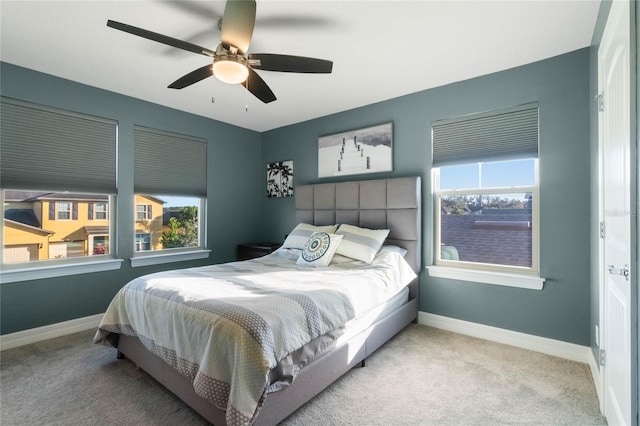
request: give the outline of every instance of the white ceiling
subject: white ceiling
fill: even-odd
[[[187,73],[208,63],[208,57],[176,49],[107,27],[106,22],[111,19],[191,42],[214,50],[220,40],[217,22],[224,10],[224,1],[166,1],[150,0],[128,1],[24,1],[0,0],[0,60],[75,81],[258,131],[264,131],[434,87],[529,63],[589,46],[598,13],[599,0],[541,1],[506,0],[496,1],[288,1],[258,0],[256,24],[249,53],[277,53],[331,59],[334,63],[332,74],[324,75],[282,73],[258,71],[279,99],[264,105],[239,85],[229,86],[211,77],[182,90],[167,89],[168,84]]]

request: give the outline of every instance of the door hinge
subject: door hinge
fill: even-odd
[[[603,221],[601,221],[599,226],[599,230],[600,238],[603,239],[605,238],[605,222]]]
[[[597,103],[597,109],[599,112],[603,112],[604,110],[604,103],[603,94],[599,94],[594,97],[594,101],[595,99]]]
[[[605,350],[601,348],[599,352],[599,360],[600,366],[606,367],[606,352]]]

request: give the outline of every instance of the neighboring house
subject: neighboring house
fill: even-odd
[[[483,263],[527,267],[531,267],[532,251],[532,216],[531,209],[483,209],[472,214],[444,214],[442,218],[441,241],[448,249],[455,248],[456,255],[447,259]]]
[[[138,251],[158,250],[162,249],[163,215],[163,207],[164,201],[151,196],[141,195],[135,195],[135,231],[136,235],[135,242],[135,251],[140,252]]]
[[[80,194],[22,191],[5,191],[4,234],[5,243],[4,262],[10,263],[105,254],[109,254],[109,200],[107,195],[91,194]],[[162,200],[151,197],[136,195],[136,250],[147,250],[161,248],[162,226]]]

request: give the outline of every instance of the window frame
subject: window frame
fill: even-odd
[[[135,253],[151,251],[151,235],[150,233],[146,233],[136,232],[135,235],[135,242],[134,251]],[[147,244],[149,245],[149,249],[140,249],[139,251],[138,247],[142,244]],[[140,237],[144,236],[148,237],[148,242],[144,241],[142,241],[138,238],[142,238]]]
[[[65,200],[57,201],[56,199],[55,204],[55,212],[56,210],[55,220],[62,221],[68,221],[72,220],[73,202],[69,201],[63,201]],[[64,210],[60,208],[62,204],[66,204],[70,205],[68,210]],[[65,218],[60,215],[64,213],[69,215]],[[55,201],[51,201],[49,202],[53,202]]]
[[[137,239],[138,232],[134,232],[132,243],[133,243],[133,255],[130,261],[132,267],[139,267],[171,262],[175,262],[208,258],[211,250],[207,249],[206,235],[206,211],[207,199],[203,197],[192,197],[198,199],[198,246],[188,247],[171,248],[155,250],[136,251]],[[169,194],[156,195],[142,194],[134,194],[134,197],[138,195],[162,198],[162,196],[169,196]],[[136,216],[134,222],[139,221],[137,218],[137,206],[136,208]],[[136,206],[144,204],[136,204]]]
[[[147,204],[137,203],[136,206],[136,221],[148,221],[153,219],[149,213],[149,206],[151,205]],[[143,213],[144,217],[140,217],[141,213]],[[141,212],[141,206],[144,211],[145,212]]]
[[[540,226],[539,213],[539,159],[531,158],[534,162],[534,185],[483,188],[480,184],[478,188],[461,188],[440,190],[440,167],[432,167],[434,232],[433,265],[427,267],[431,276],[488,284],[492,284],[539,290],[543,288],[544,278],[540,278],[540,247],[539,230]],[[527,267],[441,259],[441,198],[447,196],[506,194],[524,193],[532,193],[532,216],[531,221],[532,243],[531,268]],[[467,162],[469,165],[487,163],[490,161]],[[499,161],[511,161],[507,159]]]
[[[109,219],[109,228],[110,254],[100,255],[91,255],[58,259],[39,260],[35,262],[4,263],[4,239],[5,235],[4,226],[0,227],[0,239],[2,246],[0,253],[0,263],[2,270],[0,284],[68,276],[73,275],[114,270],[120,269],[124,260],[117,258],[115,239],[117,228],[117,221]],[[108,193],[108,218],[116,218],[116,195]],[[4,219],[5,206],[4,197],[5,190],[12,190],[2,188],[0,192],[0,213]],[[57,216],[57,205],[56,207],[56,218]]]
[[[93,219],[91,220],[109,220],[108,207],[109,203],[99,202],[94,202],[93,213]],[[100,206],[104,206],[104,210],[100,209],[97,208]],[[99,217],[97,216],[102,215],[103,213],[104,217]]]

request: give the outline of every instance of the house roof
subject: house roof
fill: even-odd
[[[89,235],[100,235],[109,234],[109,227],[107,226],[85,226],[84,228],[85,232]]]
[[[18,222],[8,219],[4,218],[5,227],[7,223],[8,224],[16,226],[24,229],[30,232],[41,233],[39,234],[48,235],[52,235],[56,233],[53,231],[35,227]]]
[[[32,209],[8,209],[4,211],[4,218],[13,221],[37,228],[41,228],[40,222]]]

